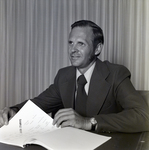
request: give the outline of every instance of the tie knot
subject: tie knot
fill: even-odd
[[[78,78],[77,82],[79,82],[77,83],[84,86],[87,82],[86,79],[84,75],[80,75]]]

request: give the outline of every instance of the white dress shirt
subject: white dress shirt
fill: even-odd
[[[88,94],[90,82],[91,77],[94,69],[95,67],[95,63],[96,65],[95,61],[92,66],[84,73],[85,79],[86,77],[87,83],[85,85],[85,91],[88,96]],[[81,74],[79,70],[77,68],[76,70],[76,84],[77,82],[78,77],[81,75]],[[77,86],[77,84],[75,85]],[[77,87],[75,88],[77,89]]]

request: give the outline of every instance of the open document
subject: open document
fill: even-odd
[[[35,144],[40,145],[50,150],[80,150],[90,150],[94,149],[110,139],[110,137],[103,136],[96,134],[91,133],[83,130],[77,129],[71,127],[61,128],[56,128],[58,127],[52,125],[53,119],[31,101],[29,100],[15,116],[10,120],[8,125],[6,127],[6,125],[0,128],[0,142],[17,146],[23,147],[27,144]]]

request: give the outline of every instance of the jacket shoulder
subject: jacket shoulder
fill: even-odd
[[[58,73],[63,74],[68,74],[70,72],[75,70],[75,67],[71,66],[67,66],[67,67],[62,68],[58,70]]]
[[[107,81],[116,87],[121,83],[127,78],[129,78],[130,80],[131,75],[130,71],[124,66],[122,65],[111,63],[108,61],[107,61],[102,62],[106,65],[109,71],[109,76],[107,77]]]
[[[118,74],[120,76],[124,76],[125,75],[130,77],[131,75],[130,71],[127,69],[129,68],[127,68],[123,65],[111,63],[108,61],[104,61],[103,63],[105,64],[110,72],[110,73],[114,74]]]
[[[76,72],[75,67],[71,66],[67,66],[69,67],[65,67],[60,69],[59,70],[56,76],[54,81],[56,82],[57,80],[59,83],[63,83],[66,82],[71,79],[76,77],[74,76],[76,75],[75,72],[75,70]]]

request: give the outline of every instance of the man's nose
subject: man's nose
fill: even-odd
[[[71,49],[72,52],[78,52],[78,50],[77,45],[73,45]]]

